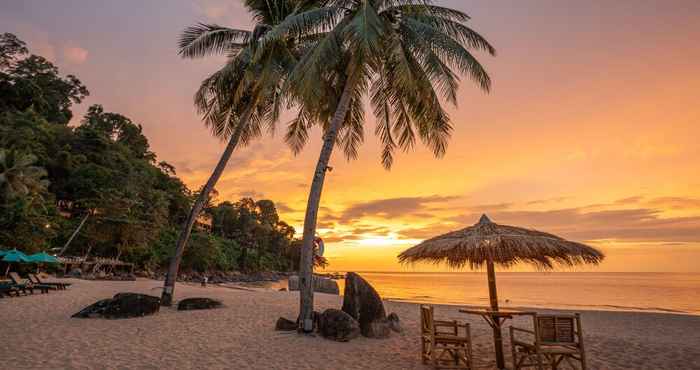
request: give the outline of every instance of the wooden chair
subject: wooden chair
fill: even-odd
[[[547,367],[557,370],[564,360],[571,368],[576,369],[574,362],[578,362],[582,370],[587,370],[587,366],[585,354],[581,324],[580,314],[576,313],[572,315],[543,315],[533,314],[533,330],[528,330],[511,326],[510,333],[514,370],[518,370],[528,367],[533,367],[539,370],[543,370]],[[520,333],[521,337],[526,335],[531,339],[526,341],[516,337],[516,333]]]
[[[469,324],[461,324],[456,321],[442,321],[434,320],[433,306],[421,305],[421,334],[422,362],[425,364],[432,364],[435,369],[465,369],[472,370],[472,348]]]

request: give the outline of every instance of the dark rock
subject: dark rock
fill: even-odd
[[[314,291],[316,292],[330,294],[339,295],[339,287],[336,281],[329,278],[315,276],[313,277]]]
[[[97,317],[110,318],[123,318],[140,317],[153,314],[159,311],[160,305],[160,298],[152,296],[134,293],[118,293],[111,299],[107,299],[101,300],[85,308],[71,317],[77,318],[93,318]]]
[[[346,342],[359,336],[360,334],[359,322],[346,313],[340,310],[334,309],[327,309],[318,317],[318,332],[325,338],[341,342]]]
[[[101,317],[108,308],[112,301],[111,297],[110,299],[104,299],[84,308],[77,313],[70,317],[77,318],[96,318]]]
[[[358,321],[363,336],[374,338],[385,338],[389,332],[389,325],[381,298],[374,288],[365,280],[359,275],[353,272],[350,272],[346,274],[344,296],[342,310]]]
[[[389,321],[385,318],[383,319],[378,319],[370,323],[365,335],[366,337],[380,339],[389,338],[391,331],[391,325]]]
[[[282,331],[293,331],[297,330],[298,326],[296,322],[287,319],[282,317],[280,317],[277,321],[275,326],[275,330]]]
[[[334,280],[314,275],[313,278],[313,286],[314,292],[330,294],[339,295],[339,288],[337,282]],[[290,276],[288,280],[288,285],[289,291],[296,291],[300,290],[300,282],[299,277],[295,275],[296,276]]]
[[[397,314],[392,312],[388,315],[387,319],[389,323],[389,328],[394,331],[398,333],[402,333],[403,329],[401,325],[400,320]]]
[[[210,309],[222,307],[224,305],[220,301],[208,298],[187,298],[179,301],[178,306],[178,310],[191,310]]]

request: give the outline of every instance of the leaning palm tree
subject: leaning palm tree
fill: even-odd
[[[290,16],[274,31],[265,36],[261,43],[272,42],[283,36],[332,25],[303,57],[296,66],[289,80],[290,92],[301,105],[300,116],[290,127],[286,140],[299,151],[308,137],[308,127],[320,122],[324,130],[323,144],[313,177],[305,216],[300,267],[300,330],[311,331],[313,304],[312,272],[313,244],[321,195],[328,163],[337,139],[348,157],[356,156],[356,146],[362,142],[362,127],[364,119],[363,98],[368,93],[377,123],[375,131],[383,146],[381,162],[389,170],[396,149],[407,151],[413,148],[418,139],[431,149],[437,158],[444,155],[452,129],[450,120],[441,103],[441,98],[456,105],[459,74],[468,75],[483,91],[490,91],[491,79],[471,51],[481,50],[495,56],[495,49],[481,36],[465,24],[470,18],[461,11],[434,5],[428,0],[330,0],[324,8]]]
[[[178,239],[174,256],[171,260],[166,278],[161,303],[171,306],[175,283],[181,259],[195,221],[206,203],[212,190],[222,174],[234,150],[241,145],[245,145],[262,134],[265,128],[272,132],[284,100],[282,87],[299,56],[299,40],[283,36],[263,45],[259,43],[260,38],[272,30],[289,15],[308,10],[315,5],[316,1],[300,0],[271,1],[261,0],[245,0],[245,6],[251,12],[256,23],[252,31],[234,29],[216,25],[200,24],[187,28],[179,40],[179,54],[186,58],[198,58],[214,54],[222,54],[228,57],[227,62],[222,68],[203,81],[194,98],[196,106],[213,135],[228,143],[212,174],[202,189],[194,203]]]

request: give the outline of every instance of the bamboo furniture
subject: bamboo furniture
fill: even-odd
[[[566,240],[555,235],[530,229],[493,223],[486,215],[482,215],[477,224],[425,240],[419,244],[402,252],[398,257],[399,261],[404,264],[420,262],[430,262],[436,264],[443,262],[450,268],[461,268],[468,266],[472,269],[477,269],[486,264],[491,311],[499,312],[496,284],[495,265],[507,268],[523,262],[531,264],[542,270],[550,270],[557,266],[573,266],[583,264],[599,264],[604,258],[603,252],[581,243]],[[483,316],[492,323],[496,356],[496,365],[498,369],[505,369],[505,361],[502,348],[501,316]]]
[[[505,369],[505,361],[503,353],[502,326],[506,320],[511,319],[515,316],[522,315],[532,315],[536,313],[532,312],[513,310],[499,310],[497,302],[492,301],[491,304],[496,306],[496,310],[486,308],[480,309],[460,309],[459,312],[469,314],[479,315],[486,321],[493,330],[494,342],[494,350],[496,355],[497,369]]]
[[[528,367],[543,370],[547,367],[557,370],[560,364],[565,361],[575,370],[576,366],[572,362],[578,362],[582,370],[587,370],[580,314],[576,313],[572,315],[546,315],[532,314],[533,320],[533,330],[522,329],[511,326],[510,333],[514,370],[518,370]],[[526,334],[530,340],[522,339]],[[521,335],[516,339],[516,333]]]
[[[436,369],[461,369],[472,370],[472,349],[470,329],[469,324],[465,324],[460,323],[455,320],[449,321],[444,321],[434,320],[433,306],[421,305],[421,341],[422,353],[421,355],[423,364],[430,364]]]

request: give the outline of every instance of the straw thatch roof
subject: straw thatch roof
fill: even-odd
[[[556,265],[571,266],[581,264],[597,264],[605,258],[601,251],[581,243],[566,240],[554,235],[534,230],[492,223],[484,214],[476,225],[429,239],[401,253],[398,257],[401,263],[430,262],[437,264],[444,263],[453,268],[459,268],[469,265],[472,269],[480,267],[491,257],[494,263],[506,267],[522,262],[532,264],[541,269],[551,269]]]

